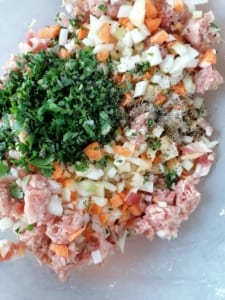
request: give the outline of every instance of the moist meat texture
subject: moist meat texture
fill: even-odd
[[[62,12],[57,16],[57,24],[43,28],[37,33],[30,30],[20,48],[21,53],[11,58],[6,67],[6,73],[0,82],[0,92],[5,101],[0,107],[1,116],[0,143],[0,231],[12,227],[18,238],[18,243],[2,240],[0,244],[0,262],[19,257],[29,250],[41,264],[46,264],[55,271],[61,280],[66,280],[70,269],[95,264],[101,264],[119,249],[122,253],[129,235],[142,235],[151,240],[156,236],[165,239],[176,238],[181,225],[197,207],[201,198],[197,185],[203,176],[207,176],[215,159],[214,148],[218,142],[212,139],[213,127],[207,122],[207,111],[203,94],[209,90],[215,90],[224,80],[216,69],[217,53],[214,47],[220,40],[219,30],[212,11],[201,13],[191,11],[187,1],[148,0],[144,1],[63,0],[68,15]],[[109,95],[106,86],[102,82],[108,82],[113,98],[106,98],[99,113],[96,106]],[[74,138],[77,144],[81,141],[85,145],[74,159],[77,147],[72,149]],[[65,119],[83,132],[67,129]],[[111,105],[117,96],[116,117]],[[37,116],[30,110],[29,98],[34,105]],[[64,161],[61,154],[66,149],[68,161]],[[27,127],[38,118],[38,126]],[[62,141],[56,140],[63,127]],[[33,138],[39,127],[38,142]],[[115,130],[110,141],[106,138],[112,133],[113,125]],[[98,127],[98,140],[94,134]],[[84,135],[89,138],[84,143]],[[86,78],[92,83],[86,84]],[[44,105],[36,107],[39,102]],[[79,105],[79,116],[76,109]],[[92,115],[88,114],[91,107]],[[51,130],[51,140],[48,134]],[[73,86],[76,79],[77,86]]]

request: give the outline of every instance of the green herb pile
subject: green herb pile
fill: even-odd
[[[0,131],[0,154],[2,160],[6,150],[12,148],[16,142],[17,148],[22,154],[21,163],[30,162],[39,167],[45,169],[53,161],[62,161],[66,163],[73,163],[82,158],[82,151],[90,142],[97,141],[104,144],[112,140],[122,116],[118,103],[121,98],[122,90],[111,80],[110,65],[108,75],[99,68],[99,64],[91,49],[81,49],[73,56],[66,60],[60,58],[52,51],[42,51],[35,54],[29,53],[19,60],[17,70],[10,72],[3,89],[0,89],[0,115],[5,118],[4,125]],[[21,132],[26,133],[26,141],[21,141],[17,138]],[[12,129],[9,124],[10,117],[14,119]]]

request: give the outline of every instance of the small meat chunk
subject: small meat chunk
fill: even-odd
[[[25,203],[24,212],[27,219],[28,223],[32,224],[33,223],[41,223],[43,224],[47,222],[46,218],[48,214],[47,210],[49,202],[50,202],[51,193],[48,188],[47,181],[48,180],[44,177],[39,175],[32,175],[27,187],[24,190],[24,199]]]
[[[196,190],[194,185],[193,183],[188,181],[189,180],[180,180],[176,186],[175,189],[177,195],[176,198],[176,205],[181,211],[184,220],[188,219],[189,215],[195,210],[198,205],[200,201],[200,193]]]
[[[11,207],[10,199],[11,199],[9,190],[7,186],[8,185],[1,184],[0,187],[0,218],[2,218],[10,215]]]
[[[196,87],[196,92],[202,94],[203,94],[208,90],[215,90],[217,89],[219,85],[223,83],[223,78],[220,73],[216,70],[211,67],[213,66],[211,66],[202,69],[196,73],[194,79]]]
[[[165,30],[178,31],[182,31],[183,29],[184,24],[189,20],[191,16],[189,11],[187,7],[185,5],[183,10],[181,11],[176,11],[172,6],[168,4],[166,0],[159,0],[157,1],[156,2],[156,6],[159,12],[159,16],[162,20],[161,23],[161,27],[167,29]]]
[[[206,12],[203,17],[199,19],[190,19],[186,26],[185,27],[182,34],[195,48],[201,52],[202,52],[206,50],[211,47],[211,45],[215,44],[220,42],[220,37],[219,32],[217,27],[212,25],[214,20],[214,16],[212,12],[210,10],[207,14]]]
[[[53,223],[48,223],[46,233],[49,238],[50,238],[52,242],[57,243],[68,243],[69,241],[68,239],[70,235],[84,227],[83,215],[82,211],[81,213],[78,211],[74,213],[74,215],[67,216],[63,216],[61,220]]]

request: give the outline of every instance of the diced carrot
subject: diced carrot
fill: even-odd
[[[153,167],[152,166],[152,160],[148,158],[146,151],[145,153],[141,154],[141,159],[145,161],[145,162],[149,164],[149,168]]]
[[[84,27],[78,29],[77,36],[78,40],[82,40],[86,37],[88,33],[88,29]]]
[[[123,211],[119,219],[120,222],[125,222],[130,219],[131,216],[129,211],[125,210],[127,211]]]
[[[127,202],[124,202],[124,203],[122,207],[122,211],[126,211],[128,209],[129,205]]]
[[[110,199],[110,202],[112,206],[112,207],[116,208],[121,206],[123,203],[123,201],[119,194],[117,194],[113,195]]]
[[[175,11],[180,12],[182,12],[184,9],[184,4],[183,0],[174,0],[174,7]]]
[[[92,160],[98,161],[102,159],[104,155],[104,150],[100,144],[99,142],[93,142],[84,149],[84,152],[89,159]]]
[[[24,202],[20,201],[16,201],[13,206],[13,207],[18,215],[22,215],[24,212]]]
[[[73,201],[77,200],[77,193],[75,192],[71,192],[71,201]]]
[[[144,73],[141,77],[142,80],[149,80],[152,76],[152,71],[147,71],[149,72]]]
[[[90,223],[89,224],[86,228],[83,234],[83,235],[87,241],[90,240],[91,237],[93,233],[93,230]]]
[[[175,104],[173,107],[173,109],[180,110],[184,109],[183,108],[181,104]]]
[[[122,75],[118,73],[113,77],[113,80],[117,83],[121,83],[122,79]]]
[[[70,54],[68,50],[63,47],[59,50],[58,54],[58,58],[59,57],[63,59],[65,59],[70,58]]]
[[[181,96],[185,96],[186,94],[185,86],[184,86],[183,82],[180,82],[170,88],[176,93]]]
[[[62,244],[51,243],[50,248],[51,251],[55,252],[56,256],[67,257],[69,256],[69,250],[67,246]]]
[[[149,17],[153,19],[156,18],[157,18],[158,14],[158,11],[154,4],[153,4],[151,0],[146,0],[145,3],[145,17],[149,18]]]
[[[58,25],[54,25],[50,26],[47,26],[40,29],[38,33],[38,38],[49,39],[47,38],[51,39],[54,39],[58,37],[61,27]]]
[[[173,36],[175,37],[176,41],[180,42],[181,43],[185,43],[184,37],[179,34],[174,33]]]
[[[70,178],[66,179],[62,179],[61,184],[62,182],[63,187],[69,187],[69,188],[73,186],[74,184],[74,178]]]
[[[131,93],[128,92],[124,94],[124,97],[121,103],[121,104],[123,107],[127,107],[131,106],[133,101],[133,97]]]
[[[99,216],[99,218],[101,225],[105,225],[109,219],[110,218],[110,214],[108,213],[101,213]]]
[[[94,203],[91,208],[91,213],[93,214],[97,214],[98,215],[102,212],[102,208],[98,205]]]
[[[150,38],[150,42],[153,44],[161,44],[167,41],[168,41],[169,35],[165,30],[161,30],[157,32],[152,36]]]
[[[126,198],[128,193],[127,191],[125,191],[118,193],[118,194],[123,201],[125,201]]]
[[[146,160],[148,159],[147,153],[145,152],[141,154],[141,159]]]
[[[154,157],[153,163],[156,164],[160,163],[162,161],[162,157],[161,153],[157,153],[159,154],[156,154],[155,159]]]
[[[126,27],[126,24],[130,21],[129,18],[123,17],[118,19],[119,24],[123,26],[124,27]]]
[[[105,49],[106,50],[103,50],[97,53],[97,60],[100,62],[104,62],[108,59],[109,55],[109,50]]]
[[[20,242],[19,242],[15,244],[14,243],[14,248],[16,252],[17,255],[19,256],[23,256],[25,254],[26,250],[26,245],[24,243]]]
[[[124,18],[119,18],[118,20],[120,25],[128,29],[129,30],[131,30],[135,28],[135,26],[131,23],[129,18],[128,18],[122,17]]]
[[[211,64],[216,64],[217,62],[217,58],[216,54],[213,49],[209,49],[207,50],[201,55],[200,60],[200,64],[204,62],[207,62]]]
[[[68,238],[69,242],[71,242],[75,240],[77,238],[84,232],[85,228],[85,227],[82,228],[69,235]]]
[[[53,179],[57,179],[62,178],[64,170],[63,169],[59,163],[57,162],[55,162],[53,163],[54,169],[53,173],[51,177]]]
[[[106,22],[106,23],[103,24],[100,28],[97,33],[98,36],[101,40],[103,44],[106,43],[104,44],[115,43],[116,41],[116,39],[112,37],[111,33],[110,32],[110,24]]]
[[[180,22],[178,22],[174,25],[174,29],[172,30],[175,30],[179,32],[183,32],[182,31],[184,28],[184,23]]]
[[[165,95],[161,93],[159,93],[154,100],[154,104],[157,105],[163,105],[167,100],[167,99],[166,95]]]
[[[122,146],[116,145],[115,144],[112,148],[114,152],[115,153],[122,156],[128,157],[132,155],[132,151],[131,151],[127,148]]]
[[[184,169],[182,171],[182,176],[186,176],[184,177],[189,176],[190,176],[190,172]]]
[[[159,27],[161,23],[161,18],[151,19],[153,18],[146,18],[145,20],[145,24],[148,29],[150,33],[155,33],[156,31]]]
[[[135,204],[136,205],[132,205],[128,207],[129,212],[134,216],[139,216],[143,213],[142,212],[139,205]]]

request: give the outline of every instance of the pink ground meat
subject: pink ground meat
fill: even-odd
[[[216,70],[211,67],[213,66],[211,66],[202,69],[196,73],[194,78],[196,87],[196,92],[202,94],[203,94],[208,90],[215,90],[217,89],[219,85],[223,83],[223,78],[220,73]]]
[[[159,0],[155,2],[157,8],[159,12],[159,16],[162,20],[161,26],[166,29],[169,30],[167,29],[174,31],[180,31],[182,30],[185,23],[187,22],[191,15],[186,6],[185,6],[184,10],[180,12],[176,11],[173,7],[168,4],[166,0]]]
[[[182,33],[187,40],[188,41],[198,50],[202,52],[206,50],[212,46],[214,44],[219,43],[220,39],[219,33],[217,29],[212,26],[212,24],[214,20],[214,16],[212,12],[207,12],[209,13],[205,13],[203,17],[199,19],[190,19],[186,26],[185,27]]]
[[[12,206],[10,201],[11,199],[9,191],[8,186],[3,184],[0,184],[0,218],[7,216],[9,216],[11,211]]]

